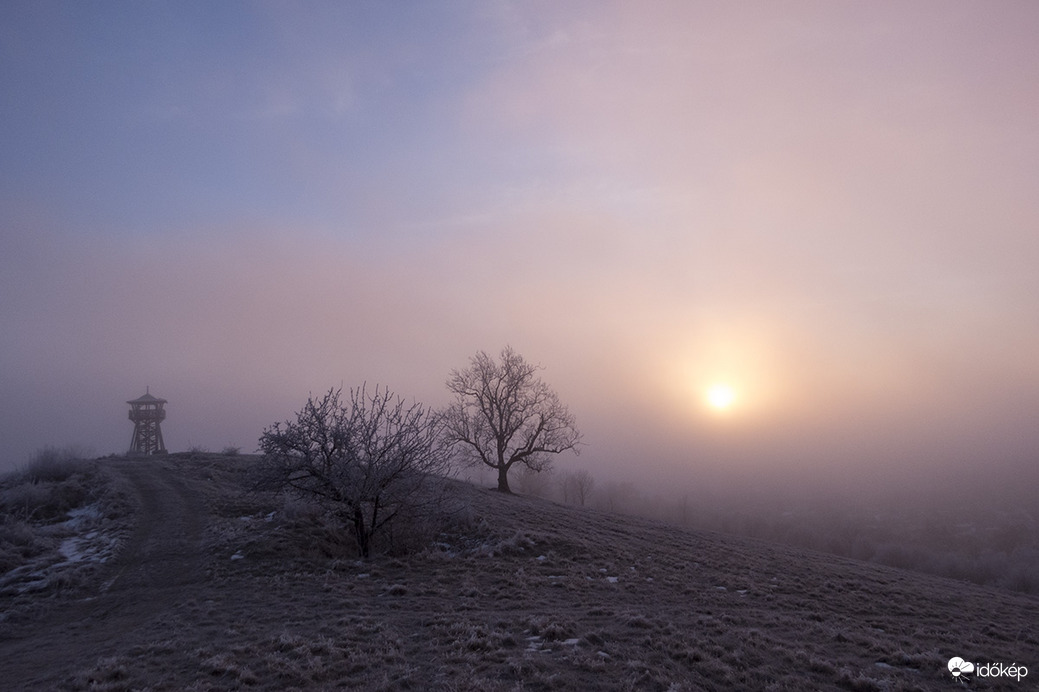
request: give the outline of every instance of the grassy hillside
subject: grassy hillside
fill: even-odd
[[[247,490],[252,456],[174,455],[164,459],[99,461],[137,507],[137,523],[118,558],[101,564],[86,582],[39,592],[33,618],[15,616],[0,624],[0,674],[21,686],[42,689],[444,689],[448,690],[577,689],[700,690],[756,689],[949,690],[956,684],[945,666],[952,656],[1039,668],[1039,599],[749,539],[678,529],[666,524],[500,493],[449,481],[450,516],[410,528],[421,544],[404,553],[358,562],[333,527],[303,504]],[[977,689],[1033,689],[1038,670],[1021,682],[974,678]]]

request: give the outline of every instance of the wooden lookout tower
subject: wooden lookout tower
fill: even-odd
[[[146,455],[166,453],[160,426],[161,421],[165,419],[166,413],[163,407],[167,400],[150,395],[146,389],[146,394],[136,399],[127,402],[131,407],[129,414],[129,418],[135,425],[129,453]]]

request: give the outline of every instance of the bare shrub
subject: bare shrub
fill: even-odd
[[[7,519],[0,521],[0,575],[21,565],[26,561],[46,551],[51,547],[49,542],[40,540],[40,536],[36,533],[30,525],[20,520]]]
[[[74,474],[81,473],[84,469],[84,460],[88,454],[84,449],[74,446],[62,448],[48,446],[37,451],[30,460],[23,471],[24,478],[32,483],[64,481]]]
[[[49,503],[51,483],[44,485],[29,483],[22,483],[0,491],[0,508],[6,513],[21,520],[26,521],[36,517],[38,508]]]
[[[27,472],[23,482],[11,484],[0,492],[0,510],[24,521],[37,522],[50,522],[63,518],[68,511],[87,503],[92,495],[85,478],[88,468],[82,465],[70,466],[59,473],[57,467],[47,462],[45,471],[36,476]],[[61,480],[41,480],[44,478],[61,478]]]
[[[388,390],[377,388],[370,397],[363,386],[349,391],[349,401],[341,402],[341,389],[330,390],[320,401],[310,398],[294,422],[277,423],[265,430],[259,442],[263,457],[260,486],[289,492],[315,501],[345,524],[351,526],[361,556],[368,557],[373,549],[373,540],[395,522],[429,513],[436,494],[427,492],[426,482],[431,475],[444,473],[448,467],[448,451],[443,442],[441,417],[418,403],[409,405]]]

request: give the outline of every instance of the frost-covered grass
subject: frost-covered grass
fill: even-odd
[[[27,599],[21,597],[50,593],[81,584],[94,567],[107,561],[114,555],[121,539],[127,532],[131,506],[109,477],[100,470],[98,462],[78,458],[75,451],[49,448],[40,452],[21,470],[0,478],[0,597],[7,599],[2,620],[19,609]]]
[[[163,606],[132,622],[132,635],[62,672],[68,689],[211,689],[664,690],[790,689],[943,690],[955,685],[945,666],[951,655],[1030,664],[1039,648],[1039,599],[755,540],[683,530],[667,524],[492,492],[461,483],[451,483],[452,511],[423,546],[361,562],[333,523],[315,508],[268,494],[247,492],[250,456],[172,457],[167,461],[204,500],[203,571]]]

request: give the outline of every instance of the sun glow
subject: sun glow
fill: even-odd
[[[709,406],[716,411],[725,411],[731,408],[734,403],[736,398],[735,393],[731,386],[722,383],[713,385],[707,390],[706,399]]]
[[[718,430],[739,428],[745,430],[758,426],[789,410],[794,397],[789,396],[790,384],[783,375],[784,371],[793,369],[785,358],[789,350],[784,326],[774,326],[765,318],[743,318],[733,315],[713,325],[708,321],[684,338],[675,340],[675,345],[661,362],[659,381],[672,398],[676,415],[688,424],[719,426]]]

